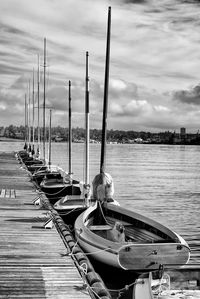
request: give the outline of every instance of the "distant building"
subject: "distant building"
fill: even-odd
[[[186,135],[186,128],[180,128],[180,135],[182,136]]]
[[[186,141],[186,129],[184,128],[180,128],[180,141],[181,143],[185,143]]]
[[[5,131],[4,127],[0,127],[0,137],[3,137],[5,133]]]
[[[175,144],[199,144],[199,135],[197,131],[197,134],[187,133],[186,134],[186,129],[184,128],[180,128],[180,133],[175,133],[175,131],[173,135],[173,139],[172,143]]]

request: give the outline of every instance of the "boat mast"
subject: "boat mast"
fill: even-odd
[[[28,136],[29,142],[29,146],[28,150],[30,154],[31,150],[31,129],[30,114],[30,101],[31,103],[30,94],[30,80],[29,78],[28,91],[29,95],[28,110],[28,128],[29,126],[28,131],[29,138]]]
[[[49,129],[49,159],[48,163],[49,167],[49,171],[51,168],[51,121],[52,115],[52,111],[50,108],[50,114]]]
[[[45,144],[46,138],[45,121],[45,117],[46,95],[46,38],[44,38],[44,66],[43,64],[44,70],[44,87],[43,104],[43,150],[44,164],[45,162]]]
[[[85,169],[85,184],[88,185],[89,185],[89,142],[90,138],[89,125],[89,83],[88,66],[89,54],[87,50],[86,55],[86,75],[85,82],[86,86],[85,93],[85,129],[86,133],[85,148],[85,164],[86,162]]]
[[[27,104],[26,93],[25,95],[25,142],[24,149],[27,150]]]
[[[38,108],[37,113],[38,111],[37,119],[38,117],[37,135],[38,143],[37,151],[37,155],[38,157],[40,153],[39,152],[40,148],[39,150],[40,144],[40,106],[39,108],[40,102],[40,65],[39,67],[40,60],[39,53],[38,55],[38,64],[37,79],[37,92]]]
[[[68,139],[69,149],[68,147],[69,155],[69,170],[68,170],[70,178],[71,180],[72,172],[72,161],[71,157],[72,141],[72,136],[71,119],[71,82],[69,79],[69,91],[68,100],[69,104],[68,111],[68,122],[69,120],[68,127],[68,137],[69,141]]]
[[[107,119],[108,101],[108,97],[109,77],[109,72],[110,52],[110,41],[111,21],[111,7],[109,7],[108,10],[108,15],[107,34],[107,38],[106,53],[105,72],[104,91],[104,95],[103,112],[102,129],[102,133],[101,152],[100,171],[100,173],[104,173],[105,171],[106,150],[106,145],[107,125]]]
[[[33,111],[32,118],[33,116],[32,123],[33,123],[32,126],[33,126],[32,128],[33,142],[32,151],[32,155],[36,154],[35,153],[34,147],[35,139],[35,110],[34,112],[35,108],[35,95],[34,84],[35,86],[34,81],[34,67],[33,70],[33,83],[32,98],[32,107]]]

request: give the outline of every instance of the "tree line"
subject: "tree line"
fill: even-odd
[[[164,132],[157,133],[145,132],[143,131],[139,132],[131,130],[127,131],[121,130],[114,130],[112,129],[107,131],[107,142],[126,143],[140,142],[147,143],[161,143],[172,144],[176,143],[193,144],[200,144],[200,138],[199,134],[185,134],[185,136],[181,136],[177,133],[168,131]],[[27,136],[28,132],[27,128],[24,126],[17,126],[11,125],[7,127],[0,127],[0,136],[10,138],[28,140]],[[68,141],[68,129],[60,126],[51,128],[51,139],[54,141]],[[77,127],[72,129],[72,142],[84,142],[85,138],[85,129]],[[93,142],[101,142],[101,129],[90,129],[90,140]],[[49,139],[49,128],[46,128],[45,133],[47,139]],[[40,131],[41,141],[43,138],[43,132],[42,127]],[[34,137],[37,141],[37,128],[35,128],[35,133]],[[30,128],[29,132],[33,133],[33,128]],[[178,136],[180,141],[174,141],[177,140]]]
[[[114,141],[121,142],[127,140],[132,140],[138,138],[146,139],[151,137],[151,133],[130,131],[116,130],[111,129],[107,131],[107,140],[110,141]],[[0,127],[0,135],[1,137],[5,137],[17,139],[25,139],[26,136],[28,131],[26,127],[24,126],[17,126],[11,125],[7,127]],[[60,126],[56,126],[58,127],[53,127],[51,128],[51,132],[52,140],[61,139],[64,141],[68,141],[68,129]],[[85,129],[77,127],[72,129],[72,131],[73,141],[84,140],[85,138]],[[95,140],[93,141],[100,142],[101,140],[101,130],[99,129],[90,129],[90,139]],[[48,139],[49,135],[49,130],[50,129],[46,128],[46,136]],[[37,139],[37,128],[35,128],[35,139]],[[41,128],[40,132],[41,138],[43,135],[43,131]],[[34,128],[30,128],[31,133],[32,135],[33,129]]]

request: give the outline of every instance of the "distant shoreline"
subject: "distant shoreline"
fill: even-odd
[[[23,140],[21,139],[17,139],[4,137],[0,137],[0,142],[20,142],[18,141],[23,142]]]
[[[197,144],[197,142],[176,142],[172,143],[166,142],[148,142],[143,140],[143,141],[128,142],[124,142],[110,141],[108,139],[107,143],[110,144],[114,145],[115,144],[130,144],[128,145],[135,144],[153,144],[162,145],[160,144],[167,145],[192,145],[199,146],[200,144],[200,140]],[[10,138],[4,137],[0,137],[0,143],[3,142],[16,142],[14,143],[21,142],[26,142],[22,139]],[[65,140],[60,141],[52,140],[52,143],[57,143],[62,142],[67,143],[67,141]],[[84,141],[82,140],[74,140],[73,143],[84,143]],[[98,141],[91,140],[90,143],[93,144],[100,144],[100,142]]]

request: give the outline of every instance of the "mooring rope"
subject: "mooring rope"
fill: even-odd
[[[71,186],[73,185],[68,184],[70,185],[65,186],[61,189],[58,191],[53,193],[49,193],[44,191],[42,192],[46,195],[53,195],[51,196],[57,195],[63,191],[65,189],[67,188],[65,187]]]
[[[63,212],[59,211],[59,215],[63,216],[67,216],[68,215],[76,210],[83,209],[80,207],[81,208],[77,207],[67,212]]]

